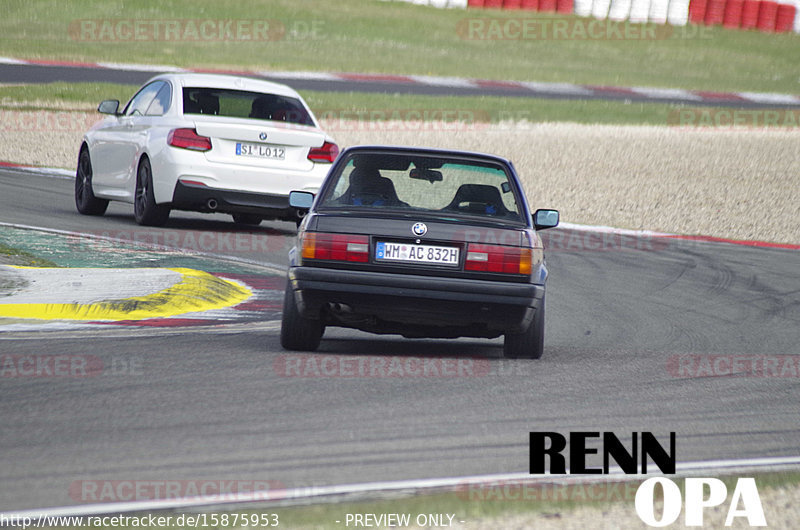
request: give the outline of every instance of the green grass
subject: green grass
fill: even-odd
[[[319,119],[342,117],[346,119],[354,117],[374,121],[394,117],[411,120],[418,116],[438,121],[447,121],[447,116],[460,117],[465,122],[497,123],[503,121],[556,122],[572,122],[590,124],[641,124],[666,125],[668,112],[681,107],[664,104],[630,103],[594,100],[553,100],[526,98],[477,97],[464,96],[460,97],[415,96],[353,93],[331,93],[300,91]]]
[[[134,94],[139,87],[132,85],[123,85],[103,83],[72,83],[57,82],[27,85],[0,85],[0,107],[5,109],[36,110],[45,110],[49,108],[60,108],[53,103],[65,104],[69,108],[70,104],[74,104],[74,108],[82,108],[89,105],[94,108],[104,99],[118,99],[125,102]]]
[[[407,493],[395,493],[376,495],[376,500],[357,502],[330,502],[324,501],[308,505],[262,509],[242,508],[229,511],[216,510],[205,515],[228,513],[230,518],[234,514],[277,514],[281,528],[345,529],[346,514],[369,514],[408,513],[413,519],[418,514],[454,514],[454,522],[463,520],[467,522],[529,513],[540,514],[548,518],[558,518],[563,514],[581,507],[591,506],[600,509],[613,503],[623,502],[633,510],[634,496],[639,483],[634,481],[627,489],[621,487],[613,492],[610,499],[592,500],[590,496],[604,490],[600,489],[583,488],[579,485],[566,489],[562,486],[549,486],[544,489],[531,488],[527,490],[501,485],[488,489],[461,489],[457,492],[427,494],[411,496]],[[776,472],[745,475],[755,478],[760,494],[770,488],[796,487],[800,479],[800,472]],[[728,490],[729,500],[734,488],[737,477],[721,476]],[[176,528],[175,519],[180,516],[180,512],[166,512],[160,515],[172,515],[173,524],[166,527]],[[679,478],[675,482],[683,489],[683,480]],[[581,491],[587,495],[585,501],[580,495]],[[499,527],[488,522],[485,527]],[[571,500],[552,500],[561,499],[568,495]],[[198,512],[186,513],[196,517]]]
[[[544,122],[564,121],[591,124],[639,124],[666,125],[669,112],[683,107],[673,105],[581,100],[547,100],[528,98],[429,96],[343,92],[299,91],[318,117],[335,125],[340,120],[378,121],[390,118],[412,120],[419,116],[424,120],[446,121],[454,116],[464,122],[492,123],[511,120],[517,121]],[[18,86],[0,86],[0,109],[35,110],[60,108],[57,104],[71,108],[95,107],[102,99],[118,99],[124,103],[135,93],[137,86],[96,83],[53,83],[49,84]],[[335,136],[335,129],[329,132]]]
[[[0,263],[5,264],[18,266],[41,267],[58,267],[58,265],[51,261],[46,259],[40,258],[33,254],[23,250],[12,247],[0,242]],[[7,289],[11,285],[4,285],[0,279],[0,292],[2,292],[5,286]]]
[[[800,36],[792,33],[779,35],[714,28],[692,28],[668,35],[670,29],[651,27],[648,31],[657,38],[634,39],[534,38],[519,40],[463,37],[471,19],[489,17],[502,26],[508,19],[530,18],[551,21],[554,17],[535,13],[491,10],[443,10],[397,2],[365,0],[289,0],[218,2],[211,0],[139,1],[69,0],[4,0],[0,28],[0,55],[27,58],[43,58],[76,61],[108,61],[171,64],[187,67],[213,67],[237,69],[375,72],[614,85],[640,85],[712,90],[739,90],[800,93],[800,62],[796,61]],[[156,40],[143,33],[143,40],[99,39],[103,21],[110,25],[137,19],[155,21],[241,20],[248,24],[267,19],[271,29],[266,35],[276,40],[242,40],[237,35],[221,40],[185,39]],[[89,18],[98,30],[81,33],[81,23]],[[569,23],[587,24],[592,20],[567,17]],[[491,35],[484,31],[470,33],[481,37]]]

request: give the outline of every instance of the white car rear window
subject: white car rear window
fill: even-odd
[[[229,117],[276,121],[300,125],[314,126],[314,122],[305,107],[299,99],[287,96],[272,94],[228,89],[184,87],[183,92],[183,114],[202,114]]]

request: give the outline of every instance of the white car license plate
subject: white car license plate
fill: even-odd
[[[446,247],[400,243],[384,242],[378,242],[376,246],[376,260],[383,261],[398,261],[457,266],[459,263],[459,248],[455,247]]]
[[[243,156],[263,158],[275,160],[285,160],[286,148],[281,146],[267,145],[263,144],[243,143],[237,142],[235,152],[237,156]]]

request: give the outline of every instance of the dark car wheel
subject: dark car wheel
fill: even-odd
[[[288,350],[315,351],[319,346],[325,327],[321,320],[314,320],[303,317],[298,310],[293,291],[290,285],[287,285],[285,292],[284,299],[281,332],[281,343],[282,347]]]
[[[165,224],[170,214],[170,207],[156,204],[153,189],[152,171],[150,163],[148,159],[143,157],[138,167],[134,204],[134,213],[136,222],[141,225],[148,226],[161,226]]]
[[[236,214],[232,214],[233,221],[238,224],[247,225],[251,225],[256,226],[260,224],[263,218],[253,214],[244,214],[238,213]]]
[[[80,152],[75,182],[75,202],[78,212],[85,215],[90,215],[99,216],[104,214],[110,201],[96,198],[92,189],[92,168],[90,156],[88,148],[84,146]]]
[[[544,348],[545,299],[543,295],[540,308],[528,328],[528,329],[521,333],[509,333],[505,334],[504,343],[504,356],[507,358],[516,358],[539,359],[543,355]]]

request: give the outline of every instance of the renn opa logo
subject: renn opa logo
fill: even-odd
[[[567,447],[567,437],[557,432],[530,432],[530,474],[546,474],[549,459],[549,474],[609,474],[610,462],[614,461],[624,474],[647,473],[648,457],[663,474],[676,474],[676,432],[669,433],[669,450],[665,448],[651,432],[631,433],[631,450],[612,432],[569,432],[570,470],[566,469],[566,457],[563,453]],[[635,507],[638,517],[649,526],[662,527],[673,524],[680,516],[684,503],[680,488],[673,480],[663,477],[651,477],[640,485],[635,496]],[[721,505],[729,499],[726,484],[717,478],[685,478],[685,526],[703,526],[704,509]],[[739,478],[730,499],[725,525],[730,527],[736,518],[744,518],[750,526],[768,526],[754,478]],[[587,455],[602,455],[602,467],[587,467]],[[660,486],[663,498],[662,513],[656,514],[656,486]],[[602,441],[602,449],[591,446],[590,441]]]

